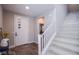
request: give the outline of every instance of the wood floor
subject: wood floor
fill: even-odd
[[[11,55],[38,55],[38,45],[35,43],[29,43],[31,44],[26,44],[18,46],[14,48],[11,48],[9,52]]]

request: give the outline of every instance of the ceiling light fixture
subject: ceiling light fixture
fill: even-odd
[[[25,9],[28,10],[31,8],[28,6],[26,6]]]

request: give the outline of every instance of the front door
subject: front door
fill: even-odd
[[[16,46],[28,43],[29,39],[28,36],[29,38],[28,34],[29,36],[29,25],[28,21],[29,23],[29,18],[27,18],[23,16],[21,16],[15,15],[14,18],[14,45]]]

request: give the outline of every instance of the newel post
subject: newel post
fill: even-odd
[[[38,34],[38,54],[41,55],[41,36],[42,35]]]

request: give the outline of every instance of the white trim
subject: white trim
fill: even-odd
[[[41,55],[41,40],[40,37],[41,39],[41,35],[39,34],[38,34],[38,54]]]
[[[15,19],[16,15],[13,16],[14,20],[14,48],[16,46],[15,43]]]
[[[55,37],[56,36],[56,32],[55,32],[47,44],[42,53],[43,56],[47,50],[49,46],[52,42],[52,41]]]
[[[11,45],[11,46],[8,47],[10,48],[17,47],[15,45]],[[31,42],[26,43],[26,44],[33,43],[37,43],[33,41]],[[16,45],[19,46],[20,46],[20,45]],[[22,45],[24,44],[20,44]]]

